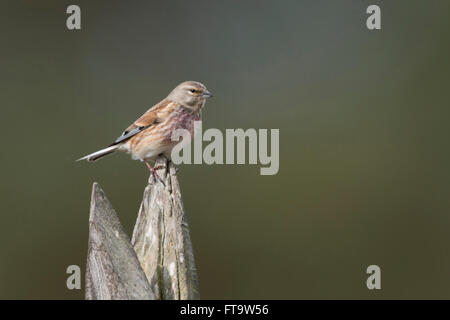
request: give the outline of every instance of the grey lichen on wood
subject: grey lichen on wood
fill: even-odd
[[[87,300],[134,299],[156,299],[150,285],[146,278],[136,254],[132,247],[128,237],[124,231],[114,210],[111,204],[98,184],[94,182],[92,192],[89,225],[89,233],[88,254],[86,272],[86,290],[85,297]]]
[[[164,157],[159,157],[155,165],[164,167],[156,171],[163,183],[151,175],[145,189],[136,224],[133,232],[132,243],[142,267],[149,281],[157,299],[200,299],[198,279],[186,216],[181,196],[180,188],[174,165]]]

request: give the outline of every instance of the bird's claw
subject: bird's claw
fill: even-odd
[[[159,180],[165,187],[165,183],[164,182],[160,177],[156,171],[160,169],[164,168],[164,166],[159,166],[152,168],[151,173],[155,180],[155,181]]]
[[[164,181],[160,178],[156,171],[162,169],[166,167],[164,165],[160,165],[153,167],[146,161],[145,162],[151,174],[155,180],[155,181],[159,180],[165,187],[165,185]]]

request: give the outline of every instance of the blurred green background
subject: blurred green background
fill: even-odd
[[[0,5],[0,74],[3,146],[1,159],[0,298],[83,299],[84,291],[66,289],[66,266],[78,264],[84,272],[87,249],[89,204],[92,181],[98,181],[109,197],[127,231],[131,234],[148,174],[144,165],[120,153],[95,163],[73,161],[110,143],[122,130],[184,79],[204,82],[216,96],[205,105],[203,128],[280,128],[280,170],[277,176],[260,176],[258,165],[182,165],[179,175],[193,241],[202,298],[213,299],[395,298],[450,298],[450,193],[449,112],[450,1],[199,1],[2,1]],[[382,269],[382,291],[369,291],[366,287],[366,268],[375,263]],[[369,31],[366,27],[367,5],[379,4],[382,11],[382,31]],[[82,11],[82,31],[66,30],[67,5],[79,4]]]

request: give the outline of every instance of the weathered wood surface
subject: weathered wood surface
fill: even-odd
[[[155,299],[153,292],[144,272],[127,236],[122,227],[115,211],[102,190],[97,183],[94,182],[92,192],[89,225],[89,233],[88,254],[86,272],[86,290],[85,297],[87,300],[136,299]]]
[[[150,175],[143,197],[131,242],[122,227],[115,211],[98,184],[94,182],[92,193],[89,226],[89,236],[88,255],[86,273],[86,300],[103,299],[200,299],[198,280],[188,226],[181,196],[180,188],[176,174],[176,167],[164,157],[160,157],[157,161],[156,166],[163,166],[157,173],[163,183]]]
[[[178,180],[176,174],[176,169],[173,164],[164,157],[159,157],[155,166],[165,166],[156,172],[164,184],[150,175],[147,187],[145,189],[136,224],[133,232],[132,243],[146,275],[157,299],[200,299],[197,274],[186,216],[184,209]]]

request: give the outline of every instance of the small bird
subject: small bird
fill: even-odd
[[[173,141],[171,137],[174,130],[180,129],[184,129],[189,131],[192,137],[194,129],[194,121],[201,121],[201,112],[206,103],[206,99],[213,96],[202,83],[194,81],[187,81],[180,84],[172,90],[168,96],[160,102],[152,107],[147,111],[124,131],[112,144],[105,148],[85,156],[77,160],[95,161],[103,157],[116,151],[121,151],[130,154],[133,159],[144,161],[151,173],[156,179],[155,172],[162,166],[152,167],[148,161],[153,161],[161,154],[165,155],[168,159],[172,149],[180,141]]]

